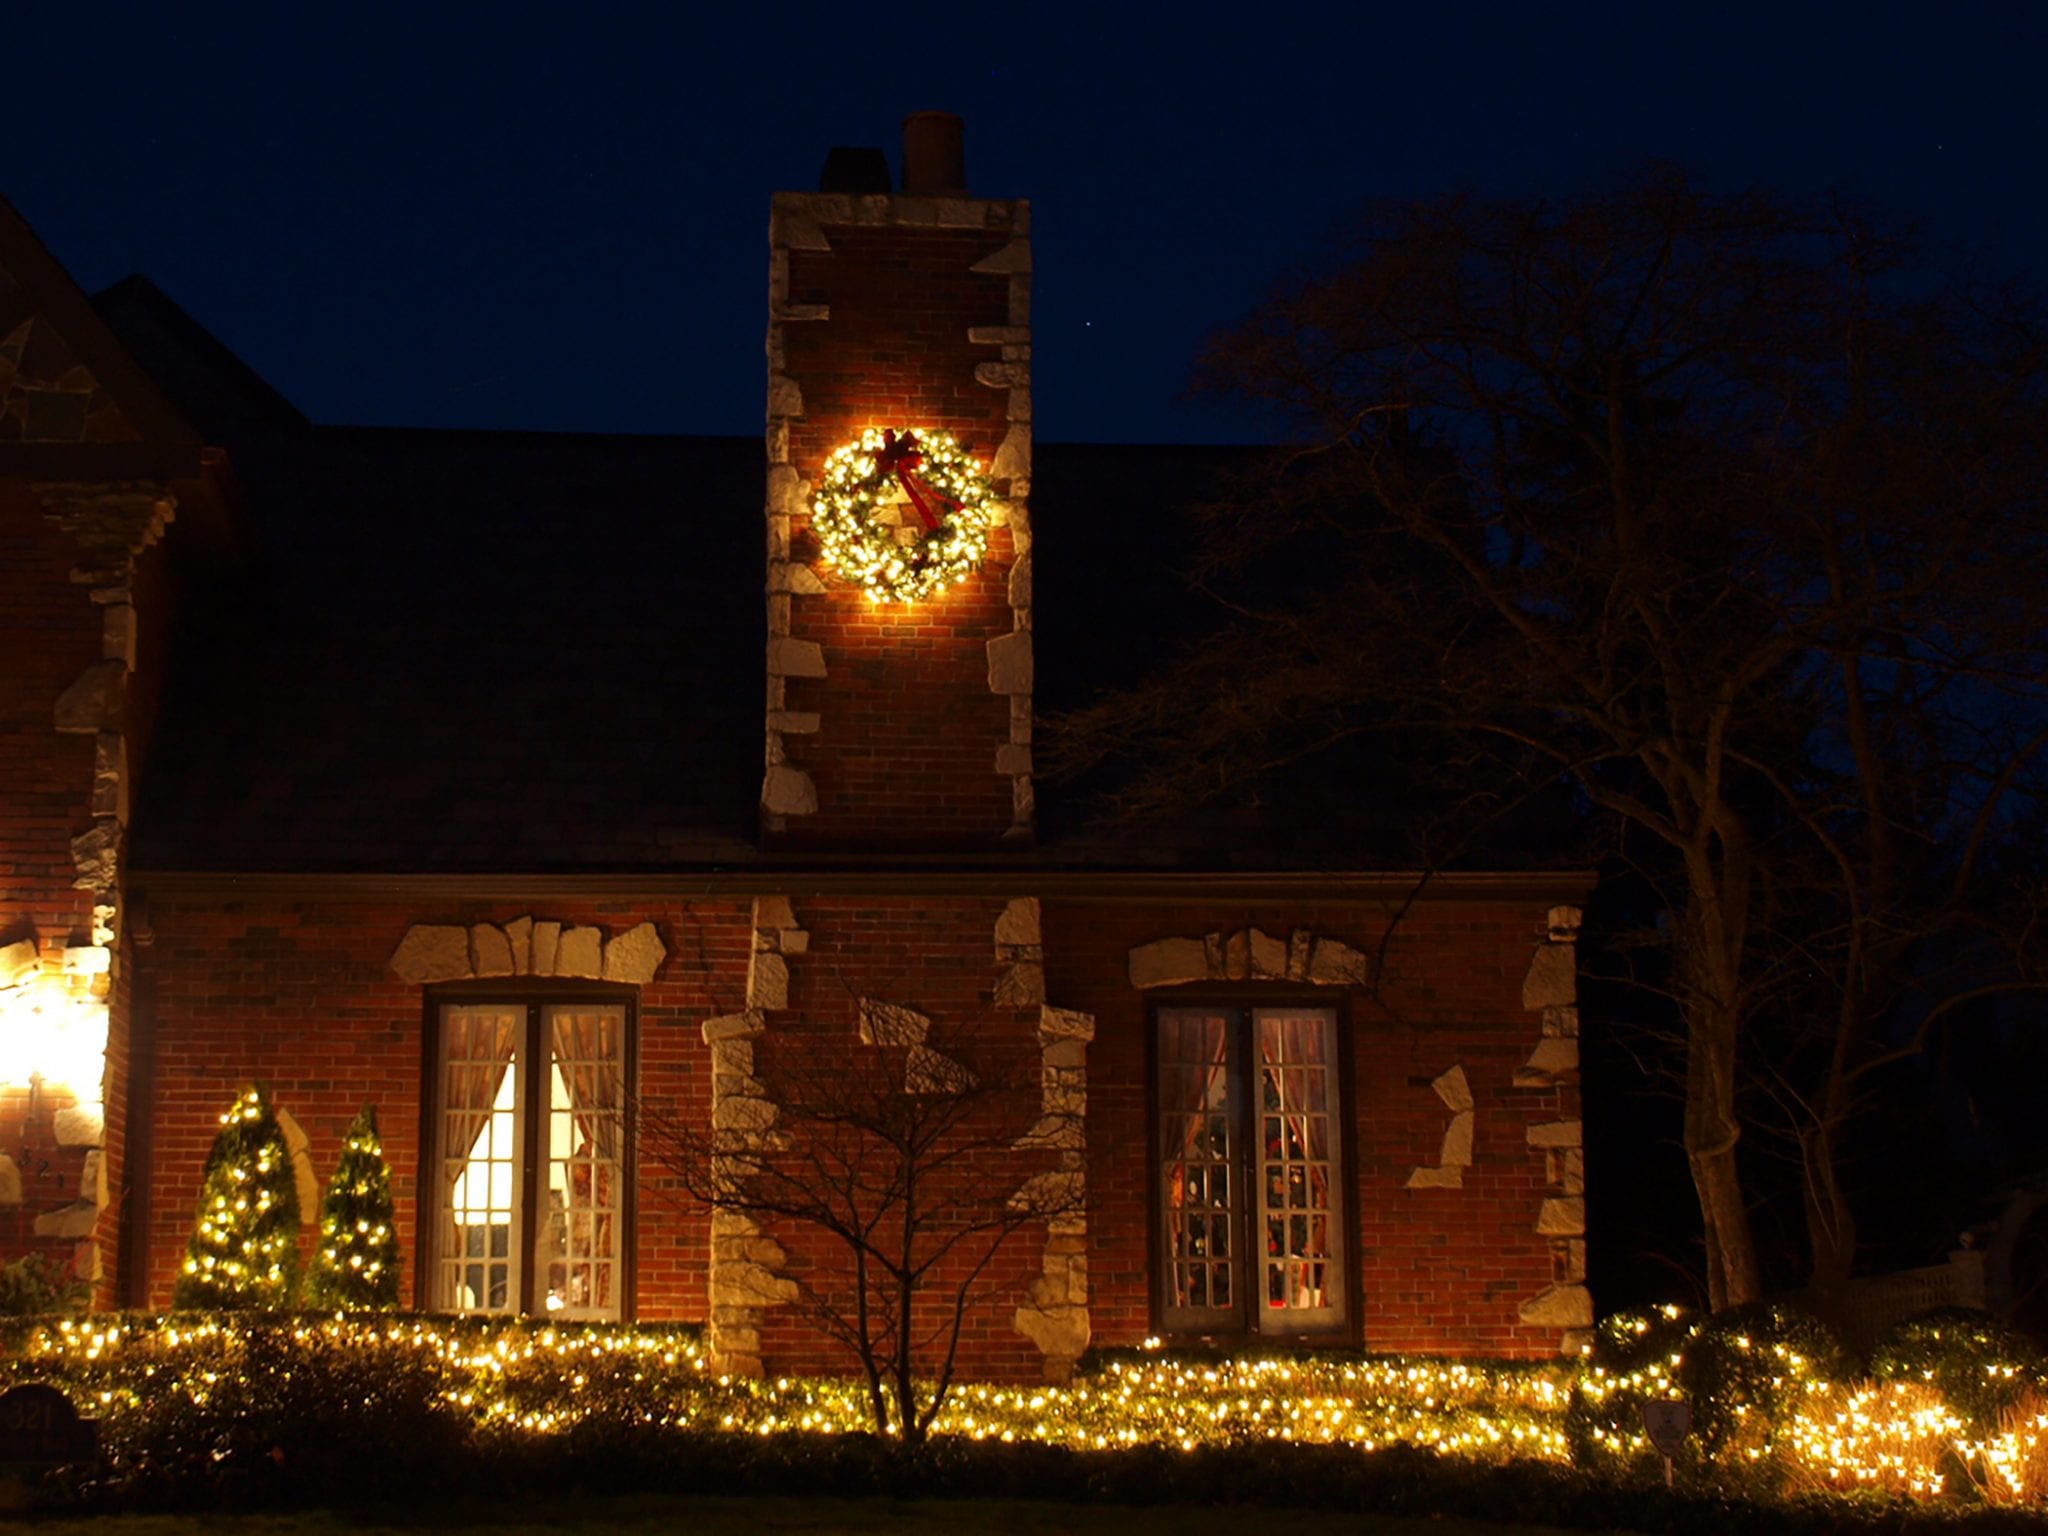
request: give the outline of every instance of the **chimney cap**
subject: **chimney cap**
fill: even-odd
[[[912,113],[903,120],[903,191],[907,194],[922,195],[945,194],[962,195],[967,191],[964,164],[964,124],[956,113],[930,110]]]

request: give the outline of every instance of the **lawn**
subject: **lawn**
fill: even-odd
[[[1287,1511],[1282,1518],[1264,1509],[1173,1506],[1137,1508],[1028,1502],[635,1497],[513,1509],[451,1506],[415,1512],[124,1516],[36,1522],[37,1536],[363,1536],[476,1533],[492,1536],[560,1536],[564,1533],[686,1533],[690,1536],[852,1536],[886,1532],[893,1536],[1097,1536],[1267,1536],[1281,1523],[1291,1536],[1559,1536],[1554,1528],[1447,1520],[1416,1520],[1330,1512]]]

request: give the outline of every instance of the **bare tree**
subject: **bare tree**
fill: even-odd
[[[1119,792],[1123,812],[1152,815],[1363,737],[1430,740],[1438,762],[1496,781],[1501,801],[1566,784],[1590,823],[1625,829],[1668,898],[1669,984],[1683,1028],[1684,1145],[1702,1213],[1708,1297],[1716,1308],[1758,1297],[1762,1274],[1738,1160],[1745,1041],[1794,961],[1789,906],[1771,903],[1795,857],[1854,897],[1830,1039],[1848,1051],[1837,1077],[1849,1085],[1911,958],[1892,930],[1922,875],[1886,848],[1919,839],[1950,884],[1973,888],[1956,840],[1995,835],[2030,782],[2040,710],[2038,625],[2022,599],[2042,573],[2043,356],[2034,315],[2016,295],[1941,281],[1903,231],[1840,201],[1708,195],[1660,169],[1621,191],[1562,203],[1449,200],[1381,210],[1336,258],[1294,280],[1211,349],[1209,381],[1282,414],[1300,445],[1205,509],[1195,579],[1223,601],[1230,622],[1155,684],[1107,699],[1063,723],[1055,747],[1070,773],[1143,750]],[[1949,728],[1993,722],[1979,705],[1996,693],[2001,743],[1967,800],[1904,805],[1903,716],[1937,698]],[[1817,1233],[1846,1215],[1833,1193],[1830,1134],[1854,1093],[1806,1114]],[[1872,726],[1878,694],[1893,706],[1892,735]],[[1191,707],[1224,687],[1229,710]]]
[[[1082,1195],[1079,1177],[1059,1170],[1041,1128],[1040,1052],[1035,1037],[1013,1025],[940,1026],[907,1008],[862,1001],[860,1038],[805,1022],[778,1026],[756,1045],[772,1120],[722,1128],[692,1125],[643,1104],[639,1113],[641,1156],[667,1172],[689,1207],[741,1214],[790,1242],[795,1309],[850,1351],[864,1376],[873,1428],[912,1446],[923,1442],[954,1385],[962,1335],[997,1257],[1029,1228],[1078,1214]]]

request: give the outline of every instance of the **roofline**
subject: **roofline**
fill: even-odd
[[[1218,901],[1347,900],[1416,902],[1529,901],[1563,904],[1580,902],[1598,883],[1593,870],[1521,872],[1316,871],[1185,872],[1052,869],[1027,865],[999,867],[781,865],[764,861],[742,867],[606,874],[135,871],[129,885],[149,897],[322,898],[345,902],[395,898],[517,902],[553,898],[680,900],[750,895],[991,896],[1174,904]]]

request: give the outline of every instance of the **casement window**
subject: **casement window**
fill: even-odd
[[[1161,1329],[1172,1334],[1340,1335],[1345,1328],[1347,1287],[1336,1014],[1316,1007],[1163,1007],[1156,1013],[1157,1275]]]
[[[427,1230],[424,1302],[429,1310],[469,1313],[540,1313],[567,1318],[619,1319],[625,1316],[631,1185],[625,1111],[631,1086],[630,1011],[625,999],[443,1002],[436,1005],[428,1188],[422,1191]]]

